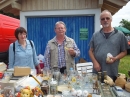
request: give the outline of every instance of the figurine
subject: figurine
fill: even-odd
[[[31,87],[26,87],[22,89],[21,90],[19,93],[17,93],[16,97],[33,97],[33,94],[30,88]]]
[[[72,96],[76,96],[77,94],[77,92],[73,87],[71,91]]]
[[[107,74],[106,79],[104,79],[104,83],[109,84],[107,85],[113,86],[114,84],[113,80],[112,80]]]
[[[82,97],[82,90],[77,90],[77,97]]]
[[[40,94],[43,95],[43,93],[39,87],[36,87],[32,90],[34,95],[39,96]]]
[[[0,94],[0,97],[4,97],[4,94]]]
[[[83,92],[83,96],[86,97],[88,97],[88,93],[89,94],[87,90],[84,90]]]

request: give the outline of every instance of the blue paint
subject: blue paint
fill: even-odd
[[[61,21],[65,22],[67,29],[66,35],[74,39],[81,52],[81,56],[79,57],[84,58],[88,61],[91,61],[88,54],[89,47],[89,43],[93,33],[94,33],[95,29],[94,28],[95,23],[94,20],[94,16],[63,16],[61,17],[28,17],[27,20],[27,24],[28,38],[29,40],[33,40],[34,42],[37,54],[44,54],[45,48],[48,41],[48,40],[52,39],[55,35],[54,28],[54,26],[57,21]],[[88,39],[86,40],[80,40],[79,36],[80,32],[80,28],[87,28],[88,30]],[[76,62],[78,59],[77,57]]]

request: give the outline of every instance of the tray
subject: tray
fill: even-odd
[[[59,92],[66,91],[70,91],[72,89],[67,86],[69,85],[60,85],[58,86],[57,87],[57,91]]]
[[[100,83],[98,80],[99,90],[101,94],[101,97],[116,97],[116,96],[113,91],[112,88],[108,85],[104,83]]]

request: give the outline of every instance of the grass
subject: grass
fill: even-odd
[[[128,55],[124,57],[120,60],[119,69],[119,73],[127,74],[126,75],[128,78],[128,72],[130,69],[130,55]]]

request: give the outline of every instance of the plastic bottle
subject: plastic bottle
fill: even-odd
[[[72,67],[71,67],[69,72],[71,77],[71,75],[74,75],[74,71]]]

